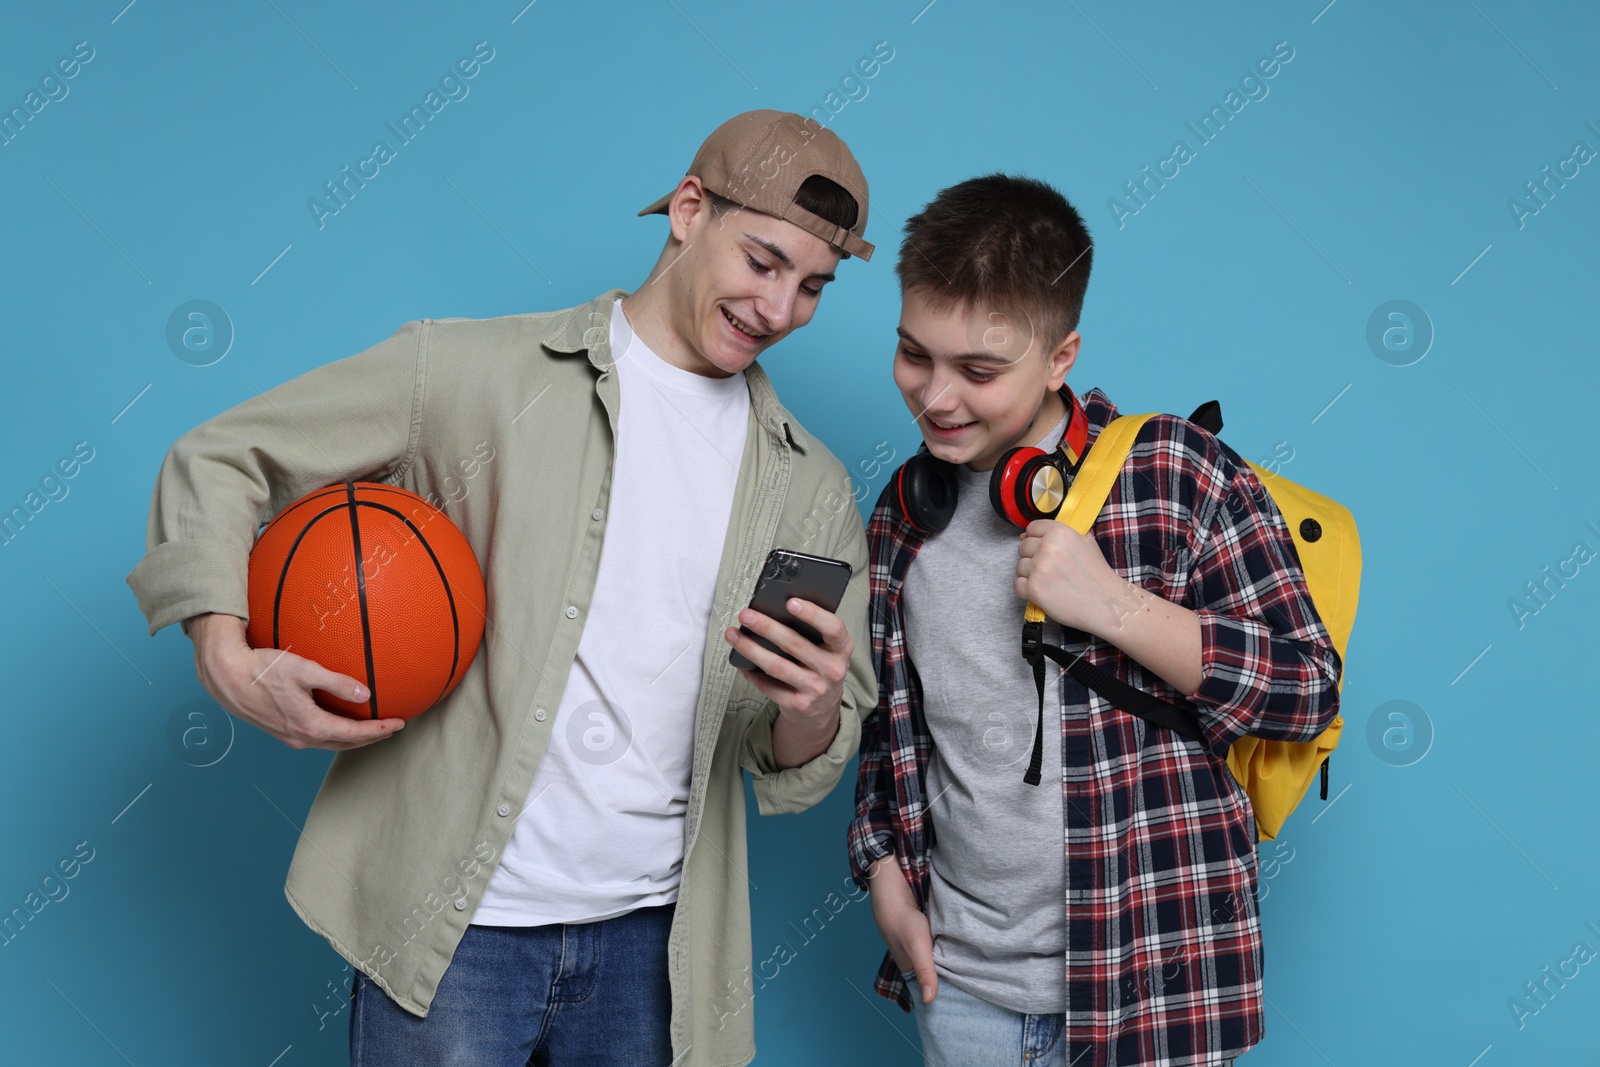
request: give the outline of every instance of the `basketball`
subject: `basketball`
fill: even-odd
[[[466,538],[445,514],[412,491],[377,482],[346,482],[308,493],[277,514],[259,536],[249,556],[247,637],[251,647],[283,649],[363,682],[370,694],[365,702],[348,701],[317,689],[312,693],[319,707],[357,719],[413,718],[438,703],[461,681],[481,643],[486,611],[486,590],[480,567]]]

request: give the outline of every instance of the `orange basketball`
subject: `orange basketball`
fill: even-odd
[[[482,642],[487,594],[481,571],[467,539],[444,513],[413,492],[377,482],[346,482],[311,492],[283,509],[261,533],[250,553],[247,636],[251,647],[283,649],[360,680],[369,689],[369,700],[354,703],[314,689],[317,705],[353,718],[413,718],[437,703],[462,679]]]

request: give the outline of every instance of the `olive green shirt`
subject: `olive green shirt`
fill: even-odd
[[[304,921],[408,1011],[424,1017],[530,791],[585,624],[605,534],[620,396],[607,334],[614,289],[581,306],[556,313],[414,320],[363,352],[322,366],[238,405],[183,435],[166,454],[155,486],[145,556],[127,578],[153,633],[165,626],[208,611],[247,618],[247,557],[261,523],[307,492],[350,478],[393,483],[441,504],[469,541],[485,574],[489,608],[483,643],[462,681],[445,699],[388,740],[335,754],[305,822],[287,877],[285,896]],[[868,575],[864,530],[844,467],[779,402],[764,371],[747,367],[750,419],[722,555],[703,659],[679,895],[668,947],[675,1064],[743,1065],[754,1057],[752,1010],[745,1002],[752,962],[742,768],[750,771],[761,814],[800,811],[824,798],[858,748],[861,720],[878,702],[867,629]],[[827,750],[799,768],[776,768],[771,733],[778,708],[730,665],[724,633],[748,602],[765,556],[775,546],[846,560],[854,571],[838,611],[854,641],[837,734]]]

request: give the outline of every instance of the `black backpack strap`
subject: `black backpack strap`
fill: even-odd
[[[1025,784],[1037,785],[1041,782],[1042,760],[1042,737],[1045,669],[1044,664],[1044,646],[1042,640],[1043,622],[1024,622],[1022,647],[1023,655],[1031,665],[1038,694],[1038,711],[1034,740],[1028,767],[1024,777]]]
[[[1062,665],[1073,677],[1120,709],[1204,744],[1205,739],[1198,715],[1191,709],[1162,700],[1132,686],[1078,655],[1071,657],[1063,647],[1043,644],[1041,622],[1024,622],[1022,653],[1032,667],[1039,701],[1034,743],[1024,782],[1035,786],[1041,782],[1044,687],[1044,660],[1048,658]]]
[[[1167,702],[1129,685],[1102,668],[1083,659],[1081,655],[1069,659],[1066,650],[1053,646],[1044,646],[1042,653],[1061,664],[1080,682],[1123,710],[1197,741],[1205,741],[1198,716],[1193,710]]]

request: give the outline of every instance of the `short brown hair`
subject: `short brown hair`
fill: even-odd
[[[1046,354],[1078,325],[1092,264],[1092,240],[1080,214],[1059,191],[1039,180],[996,173],[974,178],[941,190],[932,201],[906,223],[896,268],[903,292],[915,291],[939,308],[988,304],[1030,316],[1050,339]]]

